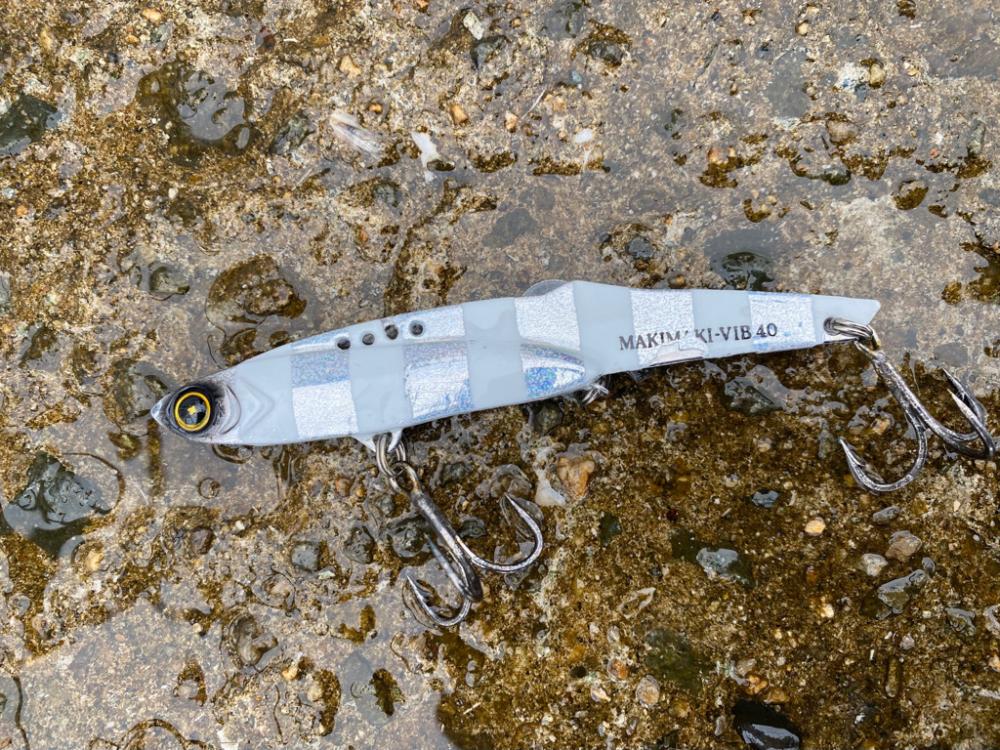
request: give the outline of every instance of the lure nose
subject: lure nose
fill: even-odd
[[[167,427],[168,425],[166,421],[168,410],[168,405],[172,397],[172,394],[168,394],[153,405],[150,411],[150,415],[160,426]]]

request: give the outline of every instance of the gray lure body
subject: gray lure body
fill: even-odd
[[[370,446],[374,434],[398,433],[406,427],[464,413],[539,400],[586,389],[603,375],[686,361],[805,348],[850,338],[823,330],[826,319],[836,317],[867,324],[879,309],[878,301],[814,295],[702,290],[641,290],[574,280],[532,296],[474,301],[362,323],[281,346],[200,381],[218,393],[218,411],[210,428],[190,438],[211,443],[266,445],[352,436]],[[170,418],[171,394],[152,411],[158,421],[178,431]]]

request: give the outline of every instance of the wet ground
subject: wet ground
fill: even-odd
[[[934,442],[928,468],[910,488],[884,499],[853,486],[835,438],[843,433],[891,474],[904,469],[916,443],[864,359],[849,346],[688,366],[610,382],[611,397],[587,407],[564,401],[483,413],[413,430],[410,445],[433,496],[471,531],[490,529],[476,547],[511,554],[494,502],[507,486],[543,504],[548,550],[526,578],[490,579],[486,598],[463,627],[445,632],[421,624],[403,598],[406,572],[444,587],[418,526],[375,474],[367,450],[350,441],[257,450],[200,448],[158,430],[147,409],[169,387],[298,337],[389,313],[522,291],[541,278],[578,278],[647,287],[753,288],[879,297],[884,345],[936,411],[949,414],[941,367],[968,379],[1000,425],[1000,179],[997,128],[1000,25],[987,0],[811,3],[512,2],[219,0],[159,3],[9,0],[0,14],[0,437],[0,748],[266,748],[797,747],[994,748],[1000,735],[1000,543],[997,465],[955,459]]]

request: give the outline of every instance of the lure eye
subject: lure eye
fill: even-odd
[[[185,432],[196,433],[205,429],[209,424],[212,418],[212,402],[206,394],[199,390],[189,390],[184,392],[175,400],[173,414],[176,425]]]

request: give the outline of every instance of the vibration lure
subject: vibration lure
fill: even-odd
[[[917,459],[903,478],[887,483],[867,472],[863,459],[841,439],[851,473],[870,492],[888,492],[909,484],[927,461],[927,432],[938,435],[953,451],[976,458],[992,458],[998,448],[987,429],[985,409],[967,388],[946,372],[951,396],[973,431],[957,434],[934,419],[886,358],[869,323],[880,307],[876,300],[816,295],[712,290],[644,290],[580,281],[539,283],[522,297],[479,300],[361,323],[287,344],[177,389],[158,402],[151,413],[157,421],[181,436],[204,443],[264,445],[353,437],[373,450],[380,470],[394,490],[405,493],[432,528],[431,550],[463,597],[459,609],[449,616],[438,611],[417,582],[407,579],[422,608],[434,622],[445,627],[462,621],[483,592],[477,569],[516,573],[535,561],[543,548],[541,530],[517,497],[504,497],[535,539],[531,552],[520,560],[503,564],[479,558],[465,543],[422,488],[416,471],[407,461],[401,434],[407,427],[460,414],[580,392],[587,403],[605,392],[599,381],[604,376],[682,362],[808,348],[832,342],[852,342],[865,354],[898,402],[917,437]]]

